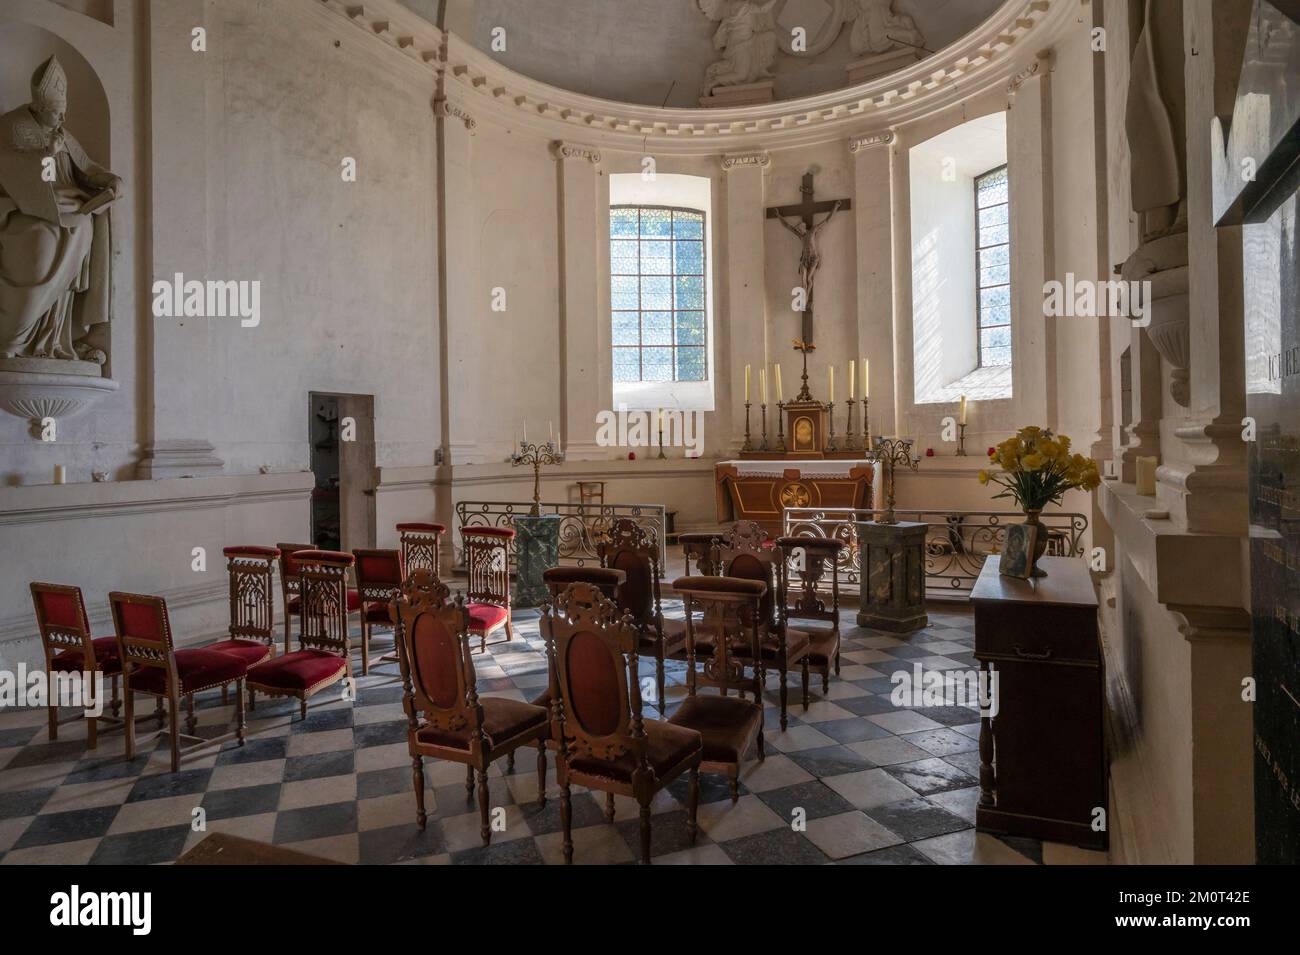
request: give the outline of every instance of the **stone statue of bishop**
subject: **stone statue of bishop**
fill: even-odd
[[[0,358],[28,357],[105,362],[105,354],[85,340],[93,327],[109,321],[111,258],[109,220],[103,213],[122,193],[122,180],[90,159],[75,138],[64,129],[68,89],[67,75],[53,56],[38,67],[31,81],[31,102],[0,116]]]

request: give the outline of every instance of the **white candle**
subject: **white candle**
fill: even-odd
[[[745,402],[750,402],[751,365],[746,364],[744,371],[744,398]]]
[[[54,468],[54,484],[61,485],[66,483],[66,467],[62,464],[57,464]]]
[[[761,401],[764,406],[767,402],[766,369],[765,366],[760,368],[760,391]]]
[[[861,360],[862,376],[862,397],[865,399],[869,398],[868,360],[863,356]]]
[[[829,379],[829,400],[832,404],[834,401],[834,367],[832,365],[828,367]]]
[[[1156,496],[1156,469],[1158,460],[1157,456],[1139,456],[1135,458],[1136,472],[1136,493],[1145,496]]]
[[[856,375],[855,361],[851,359],[849,363],[848,400],[853,401],[855,397],[854,391],[855,387]]]
[[[960,396],[960,413],[959,423],[963,425],[967,424],[967,398],[964,394]]]
[[[777,402],[783,402],[783,395],[781,379],[781,371],[779,363],[775,363],[774,367],[775,373],[775,383]]]
[[[526,445],[527,439],[526,420],[525,418],[522,424],[523,430],[523,441]]]

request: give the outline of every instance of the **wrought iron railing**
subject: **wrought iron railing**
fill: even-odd
[[[542,515],[558,515],[561,519],[559,531],[560,557],[562,562],[582,565],[599,562],[597,547],[607,536],[615,521],[621,518],[631,518],[658,543],[661,567],[665,559],[665,507],[661,505],[635,504],[594,504],[541,502],[538,506]],[[517,516],[527,516],[533,506],[531,502],[461,501],[456,504],[457,526],[477,526],[510,527]],[[463,566],[462,543],[458,529],[454,537],[456,565]],[[515,555],[513,544],[509,550],[512,567]]]
[[[999,553],[1004,542],[1007,525],[1023,521],[1024,513],[1016,511],[899,510],[895,512],[899,521],[927,522],[926,561],[927,595],[931,597],[962,596],[972,589],[988,555]],[[788,508],[784,508],[784,533],[788,536],[813,536],[838,539],[847,544],[840,557],[840,579],[850,587],[861,586],[860,554],[857,536],[857,522],[875,520],[884,512],[846,508]],[[1089,524],[1084,514],[1068,512],[1044,512],[1040,518],[1048,533],[1047,555],[1083,557],[1083,536]]]

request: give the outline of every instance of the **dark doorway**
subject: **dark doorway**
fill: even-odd
[[[373,547],[375,542],[373,396],[314,393],[310,394],[310,429],[311,469],[315,477],[311,508],[312,540],[321,549],[338,550]]]

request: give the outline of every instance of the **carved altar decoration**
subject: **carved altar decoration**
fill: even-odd
[[[741,520],[754,521],[775,537],[782,532],[784,508],[833,507],[872,508],[873,463],[867,459],[835,460],[742,460],[721,461],[715,465],[715,490],[718,522],[723,524]]]
[[[1184,408],[1190,404],[1189,369],[1190,365],[1186,156],[1183,30],[1181,5],[1144,0],[1142,24],[1132,55],[1126,105],[1125,126],[1131,148],[1131,204],[1139,219],[1140,244],[1119,269],[1124,281],[1150,281],[1149,324],[1145,331],[1159,354],[1172,366],[1171,397]]]
[[[773,67],[778,46],[773,9],[779,0],[696,0],[698,9],[710,20],[719,23],[713,37],[714,48],[721,54],[721,58],[707,67],[703,84],[701,104],[730,106],[772,101],[773,95]],[[716,91],[724,87],[734,89],[733,95],[720,96]]]
[[[32,75],[30,102],[0,116],[0,407],[14,415],[35,420],[70,417],[119,386],[102,375],[107,356],[97,343],[96,330],[110,321],[111,283],[111,242],[109,206],[122,195],[122,180],[92,160],[64,125],[68,100],[68,78],[58,60],[51,56]]]

